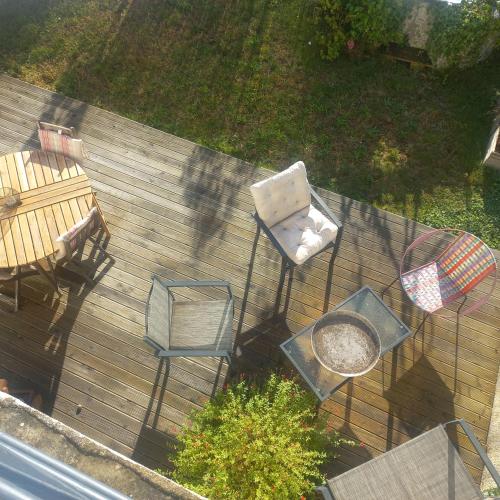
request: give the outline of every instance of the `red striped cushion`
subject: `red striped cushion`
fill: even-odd
[[[75,139],[63,134],[54,131],[39,129],[39,138],[42,150],[48,152],[52,152],[56,154],[61,154],[75,160],[82,160],[84,157],[83,141],[80,139]]]

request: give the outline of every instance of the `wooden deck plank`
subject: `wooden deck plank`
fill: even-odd
[[[110,261],[102,260],[94,270],[98,282],[89,289],[77,272],[64,271],[62,297],[56,300],[41,279],[31,278],[22,284],[22,310],[15,316],[0,312],[0,347],[5,353],[5,366],[39,383],[47,393],[53,416],[151,467],[166,463],[157,439],[172,437],[193,408],[199,408],[224,381],[228,367],[214,358],[174,358],[165,370],[142,340],[144,329],[144,310],[152,273],[173,279],[229,279],[235,295],[237,342],[243,354],[236,362],[245,367],[272,366],[282,361],[277,345],[322,314],[325,303],[325,286],[329,255],[322,255],[296,271],[285,323],[272,319],[279,274],[279,255],[262,235],[257,243],[250,283],[248,279],[256,226],[249,215],[253,207],[248,185],[271,174],[247,163],[99,109],[0,75],[0,152],[18,151],[38,147],[36,120],[42,118],[75,126],[91,155],[84,168],[91,180],[111,229]],[[372,372],[345,387],[321,406],[329,415],[330,425],[344,434],[365,441],[367,448],[343,451],[335,471],[355,465],[446,419],[463,416],[471,422],[481,442],[486,440],[499,360],[500,290],[496,290],[491,302],[458,324],[450,319],[434,318],[414,341],[406,341],[395,357],[388,353]],[[345,223],[345,235],[335,264],[332,290],[325,305],[330,308],[367,283],[379,294],[396,275],[400,257],[407,245],[427,228],[414,222],[329,192],[318,190]],[[33,154],[26,177],[16,181],[23,186],[63,180],[55,157],[49,166],[39,166]],[[385,294],[385,301],[414,329],[422,319],[396,284]],[[85,211],[83,206],[63,200],[54,217],[61,233]],[[480,474],[478,456],[460,433],[455,437],[476,480]],[[77,183],[76,168],[65,182]],[[83,259],[97,253],[87,245]],[[48,246],[46,233],[34,236]],[[156,425],[151,420],[152,408],[157,412]],[[159,370],[167,385],[158,384]],[[199,292],[187,292],[187,297],[197,297]]]
[[[366,234],[363,235],[363,240],[368,236],[369,238],[369,231],[365,231]],[[393,249],[389,249],[393,254],[396,253],[400,254],[402,252],[398,252]],[[395,271],[395,267],[397,266],[393,266],[393,274]],[[133,169],[134,171],[137,170],[135,167],[136,164],[135,164]],[[370,227],[371,226],[368,226],[368,230]],[[495,315],[497,314],[495,311]],[[134,181],[131,182],[134,183]],[[489,307],[488,305],[487,307]],[[366,224],[365,225],[366,227]],[[369,244],[369,241],[368,242]]]

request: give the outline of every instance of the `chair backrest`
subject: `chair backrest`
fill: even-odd
[[[39,121],[38,126],[39,130],[43,130],[55,132],[74,138],[75,136],[75,127],[65,127],[60,125],[48,123],[48,122]]]
[[[305,166],[303,162],[299,161],[283,171],[269,178],[253,184],[250,188],[258,215],[265,224],[270,227],[284,220],[294,213],[310,205],[311,201],[310,187],[307,178]]]
[[[83,160],[86,156],[82,140],[74,138],[74,128],[69,128],[43,122],[38,122],[38,132],[42,151],[51,152],[57,154],[61,154],[77,161]]]
[[[146,317],[146,336],[152,340],[160,348],[167,350],[171,347],[169,340],[170,336],[171,294],[168,288],[161,280],[154,276],[147,304]]]
[[[55,242],[57,250],[56,257],[56,261],[65,260],[71,260],[74,253],[100,226],[100,219],[98,209],[94,206],[87,215],[87,216],[73,226],[65,233],[59,236]]]
[[[455,239],[438,258],[436,261],[440,282],[440,289],[443,305],[448,304],[471,291],[488,276],[496,271],[496,261],[494,255],[485,243],[474,235],[466,232],[461,232]]]

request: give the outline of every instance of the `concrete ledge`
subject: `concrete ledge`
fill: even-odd
[[[99,443],[85,436],[56,420],[28,406],[19,400],[0,391],[0,431],[5,432],[31,446],[128,496],[139,499],[176,499],[189,500],[202,499],[204,498],[191,491]]]

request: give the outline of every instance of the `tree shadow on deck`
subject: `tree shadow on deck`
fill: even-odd
[[[396,434],[402,432],[412,437],[441,423],[457,418],[455,411],[454,394],[436,370],[430,360],[423,353],[410,369],[405,371],[402,376],[398,377],[396,365],[397,361],[394,355],[391,370],[391,384],[384,392],[384,396],[389,403],[387,426],[386,444],[387,450],[400,443],[400,438],[395,438]],[[450,438],[456,443],[457,439],[456,428],[450,430]]]
[[[49,381],[45,396],[44,411],[50,415],[55,407],[59,389],[59,385],[68,347],[68,343],[82,306],[89,295],[114,263],[114,259],[108,254],[99,249],[94,244],[84,259],[83,252],[79,251],[73,259],[82,263],[77,267],[71,263],[66,267],[56,269],[61,289],[68,291],[64,303],[52,290],[47,293],[46,288],[40,288],[38,284],[32,288],[27,298],[28,302],[33,300],[37,303],[36,308],[48,322],[48,327],[46,331],[46,338],[43,339],[44,351],[51,354],[51,362],[58,361],[44,368],[49,372]],[[101,232],[98,237],[98,241],[103,239],[105,233]],[[50,309],[46,310],[44,304],[50,304]],[[21,286],[21,295],[24,290]],[[30,304],[25,305],[30,309]]]
[[[149,466],[153,463],[155,468],[157,467],[171,469],[172,465],[168,457],[175,451],[175,438],[173,432],[164,432],[160,427],[165,428],[165,419],[161,414],[161,409],[164,401],[170,369],[170,359],[161,358],[159,362],[155,379],[153,383],[149,401],[134,448],[132,459]]]
[[[229,225],[233,224],[239,225],[241,217],[250,220],[250,207],[245,206],[243,214],[238,207],[242,204],[238,200],[241,196],[242,190],[247,189],[255,181],[255,173],[253,168],[246,163],[228,158],[227,163],[237,162],[230,172],[224,172],[226,160],[220,154],[200,146],[195,146],[182,168],[182,173],[180,181],[186,206],[193,210],[195,218],[193,227],[198,230],[193,246],[195,256],[204,251],[207,244],[212,241],[223,240]]]

